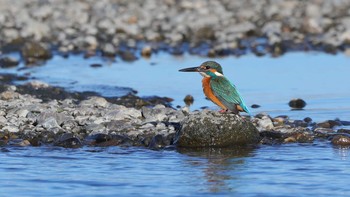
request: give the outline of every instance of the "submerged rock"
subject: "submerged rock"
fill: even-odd
[[[175,139],[175,143],[180,147],[226,147],[238,145],[243,145],[254,144],[258,143],[260,137],[258,131],[252,123],[239,116],[232,114],[219,114],[221,113],[205,110],[203,111],[191,114],[182,122],[182,126],[181,130],[177,132]]]
[[[337,135],[333,137],[331,141],[333,145],[344,146],[350,146],[350,135],[344,134],[340,134],[342,135]]]

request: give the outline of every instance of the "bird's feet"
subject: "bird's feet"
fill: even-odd
[[[221,113],[227,113],[228,111],[228,109],[222,109],[218,112]]]

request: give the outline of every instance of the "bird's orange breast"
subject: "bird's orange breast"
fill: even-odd
[[[202,84],[204,93],[207,98],[208,98],[217,105],[223,109],[227,109],[215,95],[214,95],[210,86],[210,79],[212,78],[208,77],[204,77],[202,80]]]

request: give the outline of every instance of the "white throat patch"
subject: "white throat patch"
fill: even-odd
[[[204,77],[210,77],[210,76],[203,72],[200,72],[200,74]]]

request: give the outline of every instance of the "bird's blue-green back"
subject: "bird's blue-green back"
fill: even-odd
[[[240,105],[245,112],[250,113],[242,98],[239,93],[234,84],[231,83],[226,77],[222,76],[216,76],[218,77],[211,78],[210,83],[211,88],[214,94],[223,104],[225,106],[230,110],[232,111],[236,111],[236,105]]]

